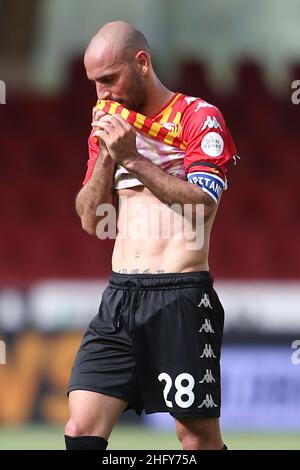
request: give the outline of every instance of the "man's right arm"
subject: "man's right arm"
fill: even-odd
[[[113,203],[113,182],[115,167],[115,163],[111,158],[106,148],[102,147],[101,152],[96,162],[91,179],[87,183],[79,192],[76,198],[76,209],[79,216],[84,230],[91,235],[96,235],[96,227],[101,217],[96,215],[96,211],[99,205],[105,203]]]

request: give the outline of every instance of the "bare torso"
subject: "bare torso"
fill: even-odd
[[[194,226],[193,230],[187,221],[185,224],[182,215],[176,213],[163,204],[145,187],[140,186],[130,189],[117,190],[117,194],[119,202],[117,220],[118,229],[112,259],[112,269],[116,272],[132,273],[187,272],[209,270],[208,259],[210,232],[217,210],[218,204],[209,219],[197,229],[197,238]],[[161,216],[157,217],[160,211]]]

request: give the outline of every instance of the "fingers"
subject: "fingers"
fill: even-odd
[[[117,115],[112,116],[114,124],[116,128],[129,130],[132,129],[132,125],[130,124],[121,117],[120,115],[116,114]]]
[[[99,110],[95,107],[93,109],[93,119],[91,125],[93,129],[95,135],[95,132],[98,128],[99,120],[105,116],[105,114],[104,112]]]
[[[118,138],[125,136],[126,130],[118,120],[113,116],[107,115],[103,117],[98,121],[94,121],[92,124],[94,129],[94,135],[99,137],[108,143],[111,143]]]
[[[108,145],[111,143],[111,138],[112,140],[115,131],[114,127],[108,122],[103,121],[101,120],[102,121],[93,122],[94,131],[93,135],[100,138],[102,140]]]
[[[92,125],[95,130],[94,135],[96,135],[95,132],[99,130],[105,131],[108,134],[110,134],[116,131],[115,127],[113,126],[111,122],[106,121],[102,119],[99,121],[94,121],[92,124]]]
[[[98,107],[94,107],[92,111],[92,121],[97,121],[102,118],[102,117],[106,115],[106,113],[98,109],[96,108]]]
[[[132,129],[132,126],[124,120],[121,116],[117,115],[112,116],[104,113],[104,114],[97,122],[96,118],[92,123],[93,128],[100,128],[102,123],[108,124],[113,129],[119,133],[124,133],[127,129],[127,131]]]
[[[109,135],[105,131],[101,130],[98,130],[94,132],[94,136],[99,137],[100,140],[105,142],[106,145],[108,140]]]

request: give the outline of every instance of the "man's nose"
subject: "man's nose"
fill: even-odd
[[[110,92],[107,88],[105,89],[100,85],[97,84],[96,90],[97,92],[97,96],[98,100],[105,100],[110,98]]]

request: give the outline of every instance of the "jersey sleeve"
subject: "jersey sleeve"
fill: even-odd
[[[189,106],[182,118],[182,136],[187,145],[184,160],[184,166],[188,182],[199,185],[203,191],[209,194],[215,202],[217,202],[223,190],[226,189],[226,178],[228,163],[235,156],[236,152],[235,145],[221,113],[217,108],[201,100],[198,100]]]
[[[95,139],[93,136],[93,131],[92,131],[88,139],[88,152],[89,158],[87,164],[87,169],[84,181],[83,182],[83,186],[85,186],[91,178],[93,171],[95,165],[99,154],[100,149],[98,143],[96,143]]]

